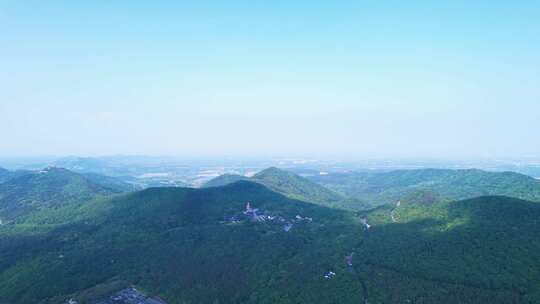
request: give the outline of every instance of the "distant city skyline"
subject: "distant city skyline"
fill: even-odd
[[[83,156],[115,155],[246,156],[302,156],[323,158],[408,157],[457,158],[478,157],[520,157],[540,155],[539,126],[540,114],[540,6],[534,1],[522,1],[518,4],[501,1],[402,2],[346,1],[204,1],[191,3],[166,1],[148,3],[118,2],[22,2],[0,0],[0,83],[0,156],[78,155]]]

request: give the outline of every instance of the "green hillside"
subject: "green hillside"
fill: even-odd
[[[462,201],[434,203],[430,200],[415,200],[411,197],[391,209],[381,208],[366,215],[372,226],[358,253],[363,257],[363,268],[366,275],[377,279],[368,283],[371,299],[376,302],[387,303],[400,303],[410,299],[423,303],[429,298],[431,303],[538,303],[540,299],[540,228],[540,204],[502,196],[487,196]],[[422,194],[415,197],[426,198]]]
[[[202,186],[203,188],[212,187],[218,187],[234,183],[235,182],[242,180],[250,180],[250,178],[245,176],[234,174],[224,174],[214,178],[207,182]]]
[[[274,167],[270,167],[257,173],[251,178],[239,175],[229,174],[224,174],[213,179],[204,184],[203,187],[213,187],[222,186],[236,182],[240,180],[246,180],[256,182],[264,185],[270,189],[291,198],[313,203],[326,204],[336,203],[344,199],[342,196],[311,181],[288,171],[282,170]]]
[[[30,171],[21,170],[13,171],[8,170],[0,167],[0,184],[14,178],[30,173]]]
[[[339,201],[344,198],[334,192],[293,173],[273,167],[258,172],[252,179],[258,182],[277,192],[292,198],[315,203],[329,203]]]
[[[485,196],[467,200],[453,201],[437,192],[423,189],[407,192],[394,203],[363,212],[339,210],[288,198],[258,183],[239,181],[225,186],[198,189],[182,188],[153,188],[107,198],[95,199],[84,204],[71,204],[58,208],[49,208],[20,217],[17,222],[0,226],[0,303],[61,303],[70,298],[89,303],[111,292],[133,284],[148,294],[160,296],[170,304],[199,303],[499,303],[539,303],[540,297],[540,204],[502,196]]]
[[[70,297],[77,297],[98,285],[105,286],[121,281],[136,285],[173,303],[358,303],[362,298],[359,282],[348,271],[343,259],[355,242],[356,237],[361,230],[359,222],[349,213],[289,199],[256,183],[238,182],[224,187],[201,189],[173,188],[154,188],[107,200],[95,201],[83,205],[66,207],[62,210],[50,210],[43,216],[34,215],[22,223],[0,229],[0,299],[14,303],[58,303]],[[265,220],[254,220],[243,214],[248,200]],[[323,277],[329,270],[338,274],[330,280]],[[288,232],[284,227],[292,225]]]
[[[92,182],[99,185],[104,188],[108,189],[113,192],[129,192],[143,189],[139,186],[134,184],[128,183],[116,177],[112,177],[94,173],[83,173],[82,175],[87,179]]]
[[[237,175],[230,175],[226,174],[215,178],[206,183],[203,187],[223,186],[241,180],[247,180],[262,184],[272,190],[282,194],[290,198],[325,206],[348,210],[365,210],[370,208],[370,205],[359,199],[350,197],[346,198],[324,187],[305,178],[288,171],[272,167],[259,172],[251,178]]]
[[[37,172],[31,172],[8,180],[0,185],[0,218],[4,221],[13,219],[18,216],[24,215],[34,211],[50,208],[57,208],[75,202],[83,202],[94,198],[101,195],[107,195],[113,193],[112,189],[105,188],[95,183],[80,175],[64,169],[58,168],[50,168]]]
[[[0,183],[4,182],[11,178],[11,172],[8,170],[0,167]]]
[[[417,170],[402,170],[379,173],[354,172],[350,173],[332,173],[327,175],[309,177],[312,181],[316,182],[347,197],[354,197],[368,201],[375,205],[379,205],[395,201],[407,193],[418,190],[427,190],[436,192],[443,196],[456,200],[488,195],[503,195],[533,201],[540,201],[540,181],[528,176],[512,172],[490,172],[474,169],[466,170],[421,169]]]

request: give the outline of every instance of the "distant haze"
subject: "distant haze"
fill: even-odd
[[[500,1],[279,1],[180,1],[124,2],[88,1],[1,1],[0,11],[0,156],[31,155],[101,155],[105,154],[232,155],[434,156],[512,156],[540,154],[540,6],[534,0],[515,3]]]

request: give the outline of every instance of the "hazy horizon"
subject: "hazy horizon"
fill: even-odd
[[[518,5],[489,1],[454,1],[450,3],[343,1],[324,3],[309,1],[277,1],[270,4],[259,1],[241,1],[190,3],[155,2],[151,4],[129,3],[34,2],[0,1],[0,66],[0,116],[0,156],[78,155],[83,156],[116,155],[294,156],[358,158],[367,157],[422,157],[445,158],[483,157],[517,157],[540,154],[540,142],[536,133],[540,116],[540,31],[539,6],[528,0]]]

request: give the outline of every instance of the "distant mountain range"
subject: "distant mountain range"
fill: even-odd
[[[455,200],[471,198],[486,195],[501,195],[534,201],[540,201],[540,181],[531,177],[522,174],[511,172],[489,172],[475,169],[461,170],[431,169],[421,169],[417,170],[403,170],[373,173],[360,172],[342,173],[330,173],[326,175],[316,175],[307,177],[312,181],[324,186],[344,196],[357,198],[368,202],[373,205],[379,205],[394,202],[407,193],[418,190],[429,190]]]
[[[0,220],[6,222],[14,219],[19,216],[44,209],[57,208],[74,203],[80,203],[100,197],[108,196],[117,193],[128,192],[138,190],[135,186],[123,182],[114,178],[91,173],[85,174],[80,174],[61,168],[53,167],[49,167],[38,171],[16,171],[0,170],[0,175],[4,178],[0,184]]]
[[[56,168],[47,168],[40,171],[27,173],[17,177],[12,178],[0,184],[0,218],[6,221],[33,211],[51,208],[58,208],[73,202],[87,201],[101,195],[102,196],[112,194],[111,190],[93,182],[80,175],[64,169]]]
[[[171,304],[196,303],[540,303],[540,204],[516,198],[525,195],[535,198],[535,186],[526,176],[506,173],[494,174],[475,170],[452,172],[433,170],[388,173],[366,177],[367,183],[357,193],[345,192],[343,188],[331,191],[315,183],[338,185],[338,178],[359,182],[359,177],[341,176],[319,177],[309,180],[276,168],[269,168],[252,177],[224,176],[211,181],[206,188],[153,188],[121,194],[78,174],[62,169],[53,168],[0,183],[0,193],[12,193],[11,199],[0,200],[0,209],[10,213],[13,199],[33,209],[15,215],[17,220],[0,225],[0,303],[65,303],[69,298],[84,303],[92,303],[132,285]],[[340,210],[340,204],[353,195],[378,198],[382,205],[372,209]],[[516,197],[482,195],[490,192],[503,192]],[[476,193],[481,196],[458,200]]]
[[[248,181],[252,179],[250,178],[242,175],[232,174],[224,174],[210,180],[202,185],[202,188],[217,187],[219,187],[234,183],[241,180]]]
[[[19,176],[25,175],[31,171],[20,170],[14,171],[10,171],[6,169],[0,167],[0,183],[2,183]]]
[[[1,183],[11,178],[11,172],[9,170],[2,168],[0,168],[0,183]]]
[[[90,181],[103,187],[104,188],[108,189],[113,192],[119,193],[120,192],[129,192],[139,190],[143,188],[133,183],[129,183],[122,180],[116,177],[112,177],[104,175],[93,173],[84,173],[80,174]]]
[[[244,176],[227,174],[217,177],[204,184],[203,187],[221,186],[242,180],[255,182],[263,185],[274,191],[282,194],[290,198],[313,203],[325,206],[354,210],[362,210],[370,207],[362,201],[357,199],[351,199],[341,195],[318,184],[291,172],[273,167],[269,168],[261,171],[249,178]]]

